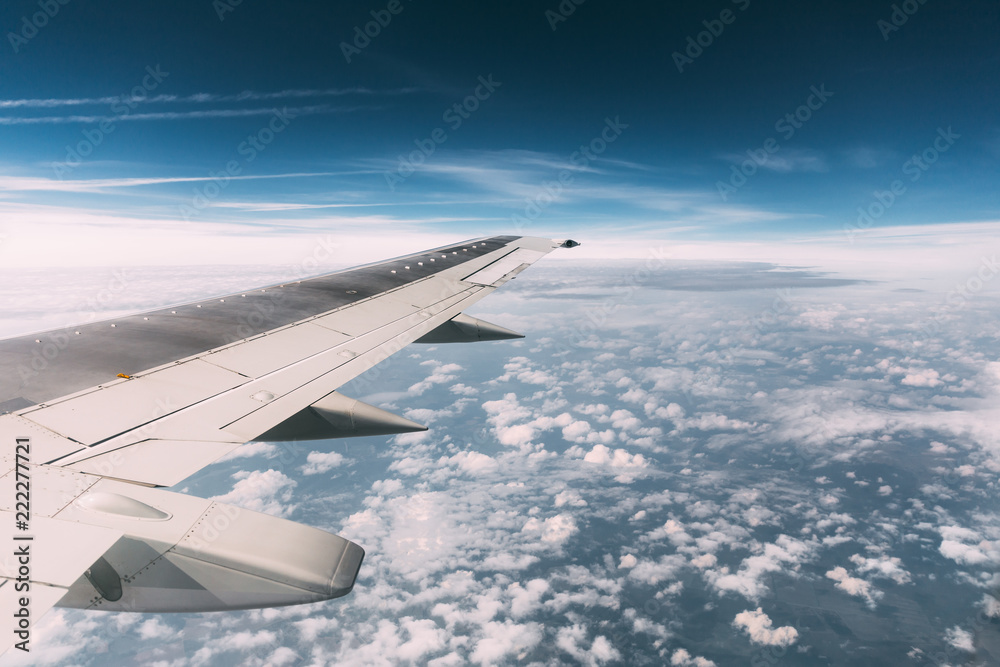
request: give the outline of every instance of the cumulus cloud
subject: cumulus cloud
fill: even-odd
[[[573,625],[560,628],[556,634],[556,645],[563,651],[567,653],[579,664],[591,666],[602,665],[610,661],[621,659],[621,654],[611,644],[605,636],[597,636],[587,647],[587,628],[581,624]]]
[[[917,387],[936,387],[942,385],[943,383],[938,372],[932,369],[925,369],[906,374],[900,382],[905,385]]]
[[[228,454],[217,460],[217,464],[235,459],[262,456],[268,458],[272,458],[278,454],[278,447],[273,444],[265,442],[251,442],[235,449]]]
[[[866,558],[858,553],[850,557],[850,561],[854,563],[859,573],[866,574],[891,580],[898,584],[905,584],[911,581],[910,574],[901,567],[901,558],[884,555],[877,558]]]
[[[143,622],[138,629],[139,636],[143,639],[160,639],[174,635],[176,631],[172,628],[164,623],[158,618],[153,618]]]
[[[409,387],[407,391],[411,396],[420,396],[436,385],[451,383],[457,379],[457,372],[463,370],[461,365],[453,363],[442,363],[437,361],[429,360],[421,364],[434,367],[431,374],[421,381]]]
[[[497,378],[497,382],[508,382],[512,379],[516,379],[522,383],[540,385],[551,386],[557,384],[558,379],[549,372],[535,368],[534,362],[526,357],[518,356],[510,359],[504,366],[505,374]]]
[[[489,473],[497,470],[499,465],[497,461],[488,455],[475,451],[463,451],[457,453],[450,457],[442,457],[441,462],[454,467],[464,472],[472,475]]]
[[[582,457],[585,462],[616,468],[642,468],[647,467],[647,459],[641,454],[631,454],[623,449],[618,449],[612,450],[603,445],[597,444]]]
[[[974,639],[972,633],[957,626],[947,629],[944,637],[944,641],[951,646],[959,650],[970,653],[975,653]]]
[[[191,664],[197,667],[212,664],[217,661],[220,654],[230,652],[244,653],[250,651],[258,651],[265,647],[273,646],[277,641],[277,636],[273,631],[262,630],[257,632],[243,631],[223,635],[216,639],[211,639],[195,652],[191,659]]]
[[[534,613],[541,609],[544,596],[550,591],[551,587],[547,580],[541,579],[533,579],[523,585],[518,582],[511,583],[506,592],[510,598],[510,614],[515,619],[521,619]]]
[[[717,557],[713,554],[708,553],[696,557],[691,560],[691,565],[700,569],[706,569],[714,567],[717,563]]]
[[[504,445],[522,449],[532,444],[540,432],[554,428],[563,428],[571,425],[575,419],[568,413],[563,413],[553,417],[525,407],[514,393],[506,393],[502,399],[483,402],[482,407],[488,414],[488,420],[491,424],[499,442]]]
[[[588,505],[587,501],[582,498],[577,490],[567,489],[556,494],[553,499],[554,506],[558,508],[563,506],[584,507]]]
[[[675,650],[670,659],[670,663],[671,667],[716,667],[716,662],[699,656],[692,656],[686,649],[680,648]]]
[[[483,636],[476,641],[470,657],[472,661],[482,665],[494,665],[499,663],[509,655],[514,655],[533,647],[541,641],[543,635],[541,627],[536,623],[528,623],[520,624],[509,621],[502,622],[490,621],[482,626]]]
[[[543,542],[559,545],[564,543],[578,531],[575,519],[571,514],[562,513],[543,520],[533,517],[524,524],[521,532],[537,534]]]
[[[676,579],[678,575],[683,569],[687,560],[680,554],[669,554],[661,557],[658,561],[648,560],[639,560],[629,571],[628,578],[634,581],[652,585],[657,585],[664,581]]]
[[[943,539],[939,551],[942,555],[962,565],[979,565],[992,560],[984,549],[984,545],[980,534],[972,530],[957,525],[948,525],[937,528]]]
[[[562,431],[563,438],[571,442],[578,442],[585,441],[586,436],[593,430],[589,422],[581,420],[577,420],[564,427]]]
[[[291,503],[297,483],[279,471],[271,469],[266,471],[241,471],[232,475],[233,479],[238,480],[231,492],[212,498],[220,502],[228,503],[251,510],[286,518],[298,506]]]
[[[344,463],[346,457],[336,452],[324,452],[314,451],[307,454],[307,465],[301,467],[301,471],[305,475],[321,474],[327,472],[335,467],[338,467]]]
[[[615,637],[644,632],[654,648],[647,657],[658,664],[709,666],[710,661],[669,643],[675,620],[687,628],[704,608],[719,607],[714,595],[743,595],[745,609],[731,631],[759,644],[808,644],[832,656],[857,644],[850,637],[843,642],[777,627],[761,612],[769,588],[809,571],[859,599],[874,602],[880,587],[908,585],[932,572],[973,597],[987,613],[1000,615],[992,596],[982,596],[1000,532],[967,488],[982,494],[996,473],[979,450],[1000,444],[995,432],[995,393],[972,369],[984,356],[973,340],[957,337],[952,347],[927,345],[920,352],[941,376],[914,385],[908,376],[923,372],[897,357],[881,373],[866,369],[898,346],[915,319],[903,310],[878,312],[871,304],[840,306],[833,300],[789,323],[827,330],[823,346],[802,346],[800,332],[775,323],[758,333],[759,349],[731,364],[717,342],[734,334],[734,302],[751,313],[758,306],[750,292],[701,307],[702,297],[674,305],[636,293],[644,301],[593,338],[593,347],[563,356],[539,300],[518,299],[542,334],[518,350],[532,350],[509,364],[505,386],[486,375],[497,360],[476,367],[477,352],[455,349],[462,371],[426,357],[400,355],[400,377],[429,380],[412,386],[422,394],[412,415],[424,421],[438,420],[435,434],[417,433],[394,438],[362,463],[310,456],[297,486],[277,471],[206,479],[237,484],[230,494],[257,509],[308,501],[313,522],[359,542],[369,551],[356,594],[336,604],[241,614],[228,623],[215,616],[186,621],[201,633],[195,637],[250,631],[230,646],[257,644],[245,654],[223,655],[224,644],[201,656],[209,662],[355,665],[379,663],[446,665],[631,661]],[[906,442],[938,443],[915,454],[914,465],[932,457],[943,469],[954,470],[962,484],[919,484],[934,478],[917,476],[917,492],[890,471],[882,482],[866,463]],[[137,620],[127,636],[162,650],[168,625]],[[603,474],[649,476],[654,493],[638,485],[634,494],[601,479]],[[51,618],[72,618],[74,646],[88,646],[77,612],[56,611]],[[654,618],[628,607],[635,599],[659,601],[666,615]],[[318,477],[319,467],[352,474],[333,490]],[[940,609],[942,634],[968,614]],[[284,633],[255,636],[262,622],[284,623]],[[501,447],[476,431],[482,426],[481,406]],[[890,545],[924,545],[936,529],[941,538],[925,545],[890,556]],[[739,661],[725,646],[712,647],[720,664]],[[275,446],[247,445],[248,455],[271,457]],[[877,341],[878,351],[856,350],[858,339]],[[907,506],[888,512],[880,494]],[[892,589],[894,595],[912,598],[914,587]],[[892,403],[887,394],[905,395],[908,403]],[[472,386],[454,384],[447,376],[459,376]],[[859,466],[846,480],[843,464]],[[72,650],[50,664],[72,661]],[[464,404],[468,419],[454,419]]]
[[[993,596],[988,594],[984,594],[979,604],[982,608],[985,615],[990,618],[1000,618],[1000,600]]]
[[[729,592],[737,593],[752,601],[759,600],[768,590],[763,580],[768,573],[785,571],[791,573],[796,572],[800,564],[810,559],[815,555],[816,543],[805,542],[786,535],[780,535],[775,542],[758,547],[761,553],[745,558],[737,572],[732,573],[726,568],[717,571],[708,570],[705,576],[720,595]]]
[[[866,603],[868,607],[874,609],[876,605],[877,600],[884,596],[882,592],[877,590],[867,581],[859,578],[851,577],[845,568],[839,566],[825,573],[826,577],[836,582],[836,587],[844,591],[850,595],[862,598]]]
[[[989,557],[980,549],[976,546],[952,540],[943,540],[939,547],[939,551],[943,556],[963,565],[979,565],[989,561]]]
[[[769,646],[787,647],[793,645],[798,640],[798,631],[791,626],[773,627],[773,622],[760,606],[754,610],[746,610],[736,615],[733,622],[734,627],[744,631],[749,637],[752,643]]]

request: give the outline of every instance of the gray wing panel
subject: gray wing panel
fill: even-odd
[[[114,380],[119,373],[135,374],[212,350],[385,292],[491,253],[520,238],[512,235],[473,240],[375,264],[313,278],[64,329],[0,340],[0,413],[22,409]]]

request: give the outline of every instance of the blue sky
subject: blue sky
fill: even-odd
[[[523,2],[507,3],[284,3],[182,2],[148,8],[110,1],[100,7],[53,2],[6,2],[0,11],[5,40],[0,49],[0,235],[11,263],[31,254],[34,262],[167,261],[182,254],[195,263],[233,255],[247,262],[301,256],[321,233],[336,233],[344,252],[378,238],[386,251],[418,249],[429,243],[498,232],[581,237],[618,256],[638,256],[655,241],[689,257],[758,258],[760,245],[833,239],[846,257],[856,255],[855,238],[915,225],[934,226],[938,241],[975,223],[973,248],[992,236],[1000,202],[994,186],[1000,139],[994,111],[997,97],[996,3],[967,2],[960,11],[941,2],[808,4],[751,0],[674,3]]]

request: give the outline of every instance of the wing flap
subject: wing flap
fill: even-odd
[[[179,409],[232,389],[248,382],[249,378],[197,359],[128,379],[120,380],[110,385],[22,413],[28,419],[50,430],[87,445],[91,445],[156,420]]]
[[[209,363],[252,378],[257,378],[350,340],[350,336],[318,325],[313,322],[304,322],[224,349],[207,355],[204,360]]]
[[[189,476],[192,470],[200,470],[243,444],[238,442],[157,440],[142,441],[113,450],[101,452],[87,458],[79,459],[68,467],[81,472],[156,486],[173,486]]]
[[[520,248],[468,276],[464,280],[470,283],[487,286],[491,286],[497,283],[507,275],[519,270],[524,266],[528,266],[542,257],[547,253],[525,248]]]

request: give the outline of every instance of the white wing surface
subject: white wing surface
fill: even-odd
[[[413,342],[471,342],[521,337],[512,331],[466,316],[462,312],[558,246],[573,247],[576,242],[505,236],[474,240],[332,274],[95,323],[0,341],[0,473],[0,554],[29,545],[28,575],[16,559],[0,559],[0,613],[13,624],[21,604],[18,578],[28,580],[30,624],[53,605],[121,611],[189,611],[255,608],[325,600],[350,593],[365,553],[361,547],[330,533],[267,515],[155,488],[172,486],[246,442],[318,439],[407,432],[425,427],[337,393],[339,387]]]

